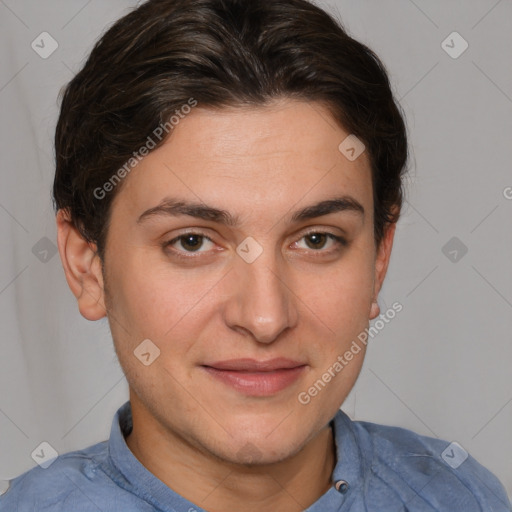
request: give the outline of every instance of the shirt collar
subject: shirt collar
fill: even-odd
[[[191,503],[171,489],[148,470],[142,464],[133,454],[126,443],[124,436],[129,434],[133,428],[131,409],[131,405],[129,400],[118,409],[113,420],[109,443],[109,458],[114,470],[110,475],[118,485],[153,505],[156,509],[166,512],[173,512],[187,510],[191,507]],[[196,506],[195,508],[198,512],[203,511]]]
[[[166,512],[174,512],[178,510],[187,510],[193,505],[198,512],[202,510],[175,492],[145,468],[133,454],[126,443],[125,438],[132,430],[131,404],[128,400],[118,410],[113,419],[109,443],[109,456],[112,469],[110,476],[117,484],[152,504],[159,509]],[[363,466],[362,462],[364,457],[357,439],[357,433],[353,422],[343,411],[339,410],[331,422],[335,438],[337,460],[332,477],[333,486],[313,504],[308,508],[306,512],[325,512],[325,510],[338,510],[341,505],[346,502],[347,507],[354,500],[364,481]]]

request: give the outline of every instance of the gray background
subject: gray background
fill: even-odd
[[[343,408],[353,418],[400,426],[458,443],[499,477],[512,495],[512,343],[512,199],[512,141],[511,1],[342,0],[320,4],[339,14],[350,33],[372,47],[387,65],[395,91],[407,115],[412,149],[407,201],[398,229],[387,279],[379,300],[383,312],[397,300],[405,309],[373,339],[360,379]],[[82,319],[66,283],[58,255],[53,253],[56,231],[49,193],[54,173],[52,140],[57,114],[57,93],[72,77],[102,31],[136,3],[125,0],[54,0],[50,1],[0,0],[1,58],[0,85],[2,179],[0,190],[0,227],[3,241],[0,263],[0,324],[2,328],[0,367],[0,479],[9,479],[36,464],[30,454],[44,440],[61,453],[107,439],[114,411],[127,399],[127,386],[115,356],[106,320],[94,323]],[[470,44],[459,58],[450,57],[440,44],[455,30]],[[41,58],[30,46],[46,30],[60,45],[48,59]],[[461,40],[447,40],[452,52],[462,49]]]

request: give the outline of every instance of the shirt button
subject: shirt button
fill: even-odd
[[[96,471],[95,467],[91,467],[90,465],[86,465],[84,468],[84,473],[88,479],[92,480],[95,477]]]
[[[349,486],[347,482],[343,480],[339,480],[335,482],[335,486],[336,490],[342,494],[345,494],[348,490]]]

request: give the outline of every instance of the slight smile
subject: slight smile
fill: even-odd
[[[251,396],[271,396],[285,389],[295,382],[303,374],[308,364],[284,358],[276,358],[271,360],[261,361],[250,359],[237,359],[222,361],[201,365],[210,375],[246,395]]]

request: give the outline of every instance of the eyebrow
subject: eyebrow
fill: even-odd
[[[239,217],[233,215],[227,211],[209,206],[203,203],[190,202],[172,198],[166,197],[158,205],[143,212],[137,219],[138,224],[152,217],[161,215],[170,216],[176,216],[185,215],[234,227],[239,224]],[[305,207],[293,213],[291,221],[295,223],[334,213],[343,212],[355,213],[363,217],[365,212],[364,208],[361,203],[354,198],[346,195],[325,200]]]

